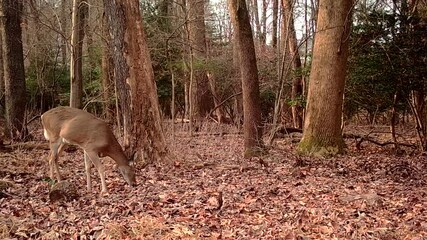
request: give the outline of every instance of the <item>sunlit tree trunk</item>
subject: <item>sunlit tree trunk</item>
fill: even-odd
[[[161,124],[161,118],[159,107],[156,84],[154,78],[151,60],[142,23],[142,19],[138,0],[105,0],[104,5],[111,38],[110,49],[113,55],[114,63],[114,72],[121,106],[123,113],[125,150],[128,155],[141,160],[142,163],[158,162],[168,157],[166,144]]]
[[[22,19],[23,1],[21,0],[3,0],[1,3],[2,17],[3,15],[1,30],[4,39],[2,46],[4,70],[5,96],[5,109],[8,132],[12,140],[20,140],[26,137],[27,131],[25,121],[26,97],[26,89],[24,69],[24,64],[22,38],[21,19]]]
[[[70,71],[70,79],[71,83],[70,90],[70,106],[77,108],[82,108],[83,94],[83,85],[82,62],[82,54],[84,34],[85,22],[88,12],[88,3],[84,0],[73,0],[72,27],[73,25],[71,40],[71,48]]]
[[[260,97],[258,75],[254,45],[249,15],[246,6],[245,0],[229,0],[229,7],[230,15],[234,29],[239,50],[240,68],[240,72],[242,81],[243,99],[244,125],[244,157],[249,158],[260,154],[263,148],[260,103]]]
[[[341,130],[341,121],[343,98],[348,52],[352,0],[320,0],[314,48],[307,103],[307,114],[304,126],[303,137],[299,145],[299,149],[302,153],[320,155],[341,153],[344,148],[344,143]]]

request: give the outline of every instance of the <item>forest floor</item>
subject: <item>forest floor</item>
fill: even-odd
[[[296,140],[289,137],[277,139],[266,156],[250,159],[242,159],[243,135],[232,133],[222,135],[213,134],[224,130],[209,129],[190,138],[186,132],[177,132],[174,140],[169,136],[169,145],[176,158],[173,166],[169,166],[137,168],[138,187],[132,188],[127,186],[110,159],[104,159],[109,195],[100,195],[100,182],[96,171],[92,169],[93,190],[87,193],[83,156],[80,150],[63,154],[60,160],[61,172],[64,177],[78,187],[79,196],[76,200],[51,202],[49,196],[47,150],[30,150],[20,149],[10,152],[0,152],[0,178],[12,185],[0,191],[0,239],[235,239],[427,239],[427,156],[409,151],[396,154],[389,146],[381,147],[365,142],[358,151],[353,140],[348,140],[347,154],[327,159],[299,156],[295,154]],[[34,132],[39,142],[43,142],[41,132]]]

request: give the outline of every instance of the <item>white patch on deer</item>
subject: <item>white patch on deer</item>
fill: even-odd
[[[46,140],[49,140],[49,136],[47,131],[48,130],[44,129],[44,136]]]

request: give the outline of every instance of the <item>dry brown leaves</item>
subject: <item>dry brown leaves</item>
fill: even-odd
[[[0,238],[25,239],[29,238],[44,239],[243,239],[425,239],[427,235],[427,161],[425,156],[397,157],[386,151],[373,147],[365,147],[363,151],[353,151],[349,142],[349,154],[331,159],[316,159],[294,156],[293,151],[294,145],[278,141],[265,158],[242,159],[242,140],[240,135],[215,136],[202,134],[192,138],[180,133],[170,145],[177,159],[174,166],[158,168],[150,167],[138,170],[138,187],[132,189],[127,186],[110,159],[104,160],[107,171],[107,183],[111,194],[104,196],[99,196],[99,178],[96,172],[92,171],[95,186],[92,192],[86,192],[84,165],[81,152],[65,153],[60,162],[62,173],[67,180],[79,187],[79,198],[72,201],[50,202],[48,197],[50,184],[46,179],[48,167],[46,160],[47,151],[37,150],[28,151],[22,150],[0,155],[0,179],[11,184],[0,190],[6,195],[0,195]]]

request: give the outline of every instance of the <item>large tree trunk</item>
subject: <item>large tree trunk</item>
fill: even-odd
[[[83,94],[83,85],[82,62],[82,53],[84,34],[85,22],[88,12],[88,3],[84,0],[73,0],[72,27],[73,25],[71,40],[71,49],[70,72],[70,79],[71,83],[70,94],[70,106],[77,108],[82,108]]]
[[[307,104],[307,115],[305,120],[303,137],[299,145],[299,150],[305,154],[326,155],[340,153],[344,150],[344,143],[341,128],[341,120],[344,88],[348,53],[349,37],[351,18],[351,12],[352,0],[320,0],[316,35],[313,56],[312,68],[310,77]]]
[[[193,75],[192,94],[193,98],[191,99],[193,108],[193,116],[198,123],[208,114],[213,107],[213,98],[209,86],[209,82],[207,76],[206,71],[197,66],[203,66],[206,60],[206,44],[204,14],[204,1],[196,0],[189,0],[188,3],[190,21],[188,25],[189,29],[189,37],[192,45],[193,63]]]
[[[13,140],[19,140],[24,138],[27,133],[25,121],[26,95],[26,89],[24,69],[24,64],[22,38],[21,20],[23,7],[23,0],[1,0],[2,15],[3,17],[2,31],[4,39],[3,44],[4,73],[5,85],[5,91],[6,117],[8,129],[10,136]]]
[[[108,29],[106,16],[107,15],[103,14],[102,23],[102,33],[104,41],[102,43],[102,57],[101,61],[102,75],[102,86],[103,110],[105,117],[108,122],[112,122],[114,118],[114,104],[111,100],[115,93],[115,86],[113,78],[114,74],[114,64],[112,56],[109,48],[108,47],[108,42],[111,41]]]
[[[229,7],[230,15],[235,32],[236,38],[238,44],[240,64],[240,70],[242,82],[243,98],[244,126],[244,157],[248,158],[254,156],[258,155],[263,151],[262,134],[259,84],[254,45],[249,15],[246,6],[245,0],[229,0]]]
[[[167,149],[165,140],[162,129],[156,85],[145,35],[142,24],[142,20],[138,0],[105,0],[104,5],[108,21],[110,36],[113,38],[110,46],[114,61],[114,71],[120,102],[124,116],[125,148],[128,155],[141,159],[144,163],[157,162],[163,159],[167,156]]]

